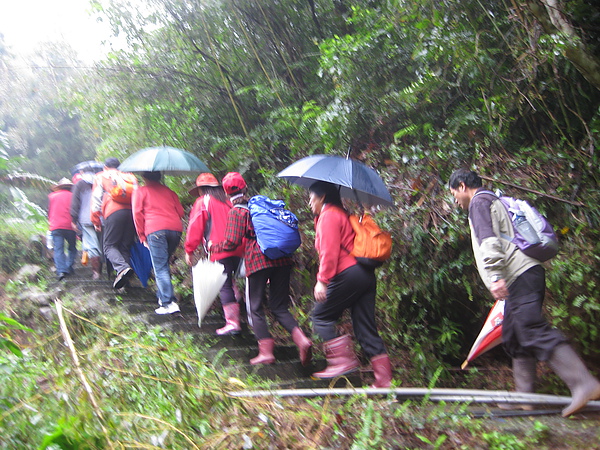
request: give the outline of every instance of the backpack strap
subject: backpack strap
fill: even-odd
[[[493,196],[497,199],[501,201],[502,204],[508,213],[512,224],[511,212],[510,210],[504,202],[502,202],[501,197],[497,195],[497,194],[490,190],[481,190],[476,193],[473,197],[473,198],[478,195],[481,194],[488,194]],[[504,233],[499,233],[501,238],[511,242],[513,241],[513,238]]]
[[[212,227],[212,220],[209,209],[210,196],[209,194],[205,194],[203,198],[204,207],[207,213],[207,217],[208,217],[206,224],[205,223],[204,238],[205,242],[208,242],[209,240]]]
[[[237,208],[244,209],[248,211],[250,211],[247,203],[241,203],[233,205],[233,208]],[[248,230],[244,236],[245,237],[248,239],[256,239],[256,233],[250,233],[250,230]],[[252,223],[251,219],[250,222],[251,223]]]

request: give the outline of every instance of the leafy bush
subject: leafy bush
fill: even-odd
[[[43,263],[42,249],[44,244],[40,238],[35,227],[28,222],[22,221],[13,222],[8,226],[0,228],[0,269],[5,273],[12,273],[16,271],[25,264],[32,263]]]

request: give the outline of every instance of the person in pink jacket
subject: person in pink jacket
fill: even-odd
[[[54,259],[56,270],[56,274],[59,281],[63,280],[67,275],[73,273],[73,265],[77,255],[76,242],[76,232],[73,228],[70,213],[70,207],[72,195],[71,190],[73,184],[66,178],[62,178],[57,184],[52,187],[52,192],[48,196],[48,212],[49,228],[52,237],[54,253]],[[65,256],[65,241],[68,246],[68,251]]]
[[[196,180],[196,186],[189,191],[191,195],[199,196],[191,209],[189,224],[187,229],[185,243],[186,261],[188,265],[192,265],[194,260],[193,256],[200,245],[204,247],[209,240],[219,242],[224,239],[229,211],[232,206],[223,189],[214,175],[210,173],[201,173]],[[226,321],[225,326],[216,330],[217,335],[228,335],[239,334],[241,330],[240,321],[240,305],[237,300],[234,289],[234,273],[238,267],[244,252],[243,245],[231,251],[224,251],[210,254],[210,260],[220,262],[224,267],[224,273],[228,276],[219,294]]]
[[[365,354],[371,361],[375,378],[374,388],[390,388],[392,377],[391,363],[383,341],[378,332],[375,319],[376,277],[374,270],[358,264],[351,252],[354,247],[355,233],[350,223],[347,212],[343,207],[337,185],[321,181],[317,181],[309,187],[310,198],[309,203],[315,218],[315,247],[319,256],[319,268],[314,289],[315,305],[312,312],[314,330],[324,342],[324,349],[328,365],[324,370],[314,373],[313,378],[328,379],[344,375],[357,370],[360,364],[353,349],[354,345],[349,335],[337,336],[335,325],[346,308],[350,310],[354,333]]]
[[[161,172],[143,172],[144,185],[135,190],[132,197],[132,208],[135,227],[140,241],[149,249],[156,282],[159,307],[154,311],[158,314],[172,314],[180,311],[175,296],[170,273],[169,260],[180,242],[183,229],[182,221],[184,210],[176,193],[160,182],[161,178]]]

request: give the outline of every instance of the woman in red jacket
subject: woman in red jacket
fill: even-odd
[[[185,247],[186,254],[185,258],[188,265],[192,265],[194,253],[202,243],[204,247],[209,240],[219,242],[224,238],[228,214],[231,208],[231,204],[222,188],[212,173],[201,173],[196,180],[196,186],[189,191],[191,195],[199,196],[191,210],[189,223],[186,234]],[[216,335],[232,335],[239,334],[241,330],[240,321],[240,306],[236,298],[234,290],[234,273],[238,267],[245,247],[242,245],[233,250],[210,254],[210,260],[218,262],[224,266],[224,272],[227,278],[219,294],[226,321],[225,326],[216,330]]]
[[[392,377],[390,360],[382,340],[377,331],[375,319],[376,278],[373,269],[362,267],[350,253],[353,249],[355,234],[349,221],[347,211],[343,208],[337,185],[319,181],[309,187],[310,198],[309,203],[315,218],[315,247],[319,255],[319,268],[314,293],[316,302],[312,314],[314,331],[323,339],[325,353],[328,365],[323,371],[314,373],[312,377],[324,379],[334,378],[355,371],[360,365],[353,349],[353,343],[349,335],[336,336],[336,324],[346,308],[350,309],[354,333],[364,352],[370,359],[374,370],[375,382],[372,387],[381,388],[390,387]]]
[[[136,230],[141,243],[149,249],[156,281],[158,301],[160,306],[155,312],[162,315],[175,313],[180,311],[174,293],[170,272],[169,259],[179,245],[183,228],[182,220],[184,213],[183,208],[176,193],[160,182],[161,178],[161,172],[143,172],[145,185],[140,187],[133,192],[132,201],[133,218]]]
[[[290,278],[293,261],[290,257],[271,259],[262,253],[256,239],[256,235],[247,204],[248,202],[246,182],[238,172],[230,172],[223,178],[222,185],[234,206],[229,213],[224,239],[219,242],[209,242],[208,251],[213,252],[232,251],[240,246],[245,240],[244,258],[247,277],[246,298],[249,324],[258,340],[259,354],[250,360],[251,365],[275,363],[274,351],[274,340],[271,336],[264,308],[268,307],[274,317],[290,334],[299,351],[300,363],[305,366],[310,364],[312,356],[312,342],[306,337],[289,309],[290,299]],[[267,300],[267,286],[269,290],[269,295]]]

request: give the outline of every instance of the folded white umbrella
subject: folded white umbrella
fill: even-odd
[[[201,259],[192,269],[194,296],[195,303],[198,315],[198,326],[200,327],[203,318],[216,298],[227,278],[222,264],[205,259]]]

